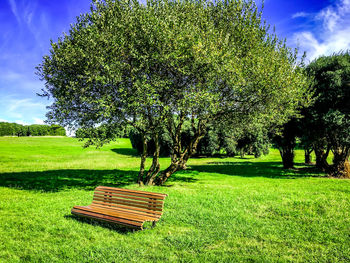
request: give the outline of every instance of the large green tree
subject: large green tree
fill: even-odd
[[[337,177],[345,177],[350,178],[350,166],[349,162],[350,148],[350,53],[348,51],[328,56],[323,56],[310,63],[307,67],[307,71],[310,76],[314,78],[313,86],[315,90],[315,103],[306,111],[304,120],[306,132],[314,146],[315,151],[319,167],[325,169],[331,175]],[[334,157],[332,166],[327,163],[326,159],[330,150],[332,150]]]
[[[52,97],[54,101],[47,116],[50,120],[71,127],[91,130],[103,125],[105,131],[102,136],[92,136],[88,143],[100,145],[114,138],[118,126],[132,125],[142,136],[143,150],[138,181],[145,184],[162,184],[175,172],[186,167],[186,162],[196,151],[197,145],[206,132],[209,125],[230,125],[237,128],[253,123],[265,126],[281,124],[296,112],[298,107],[307,102],[307,79],[296,61],[296,52],[291,50],[273,34],[268,34],[269,28],[261,18],[261,12],[252,1],[234,0],[212,2],[189,0],[170,1],[164,0],[149,0],[144,6],[136,1],[94,1],[90,13],[80,16],[67,34],[52,44],[51,53],[44,57],[43,63],[37,69],[46,86],[41,95]],[[161,172],[159,161],[160,146],[159,138],[165,130],[170,135],[171,165]],[[147,154],[147,143],[151,138],[154,143],[153,163],[145,172],[145,162]],[[190,123],[191,137],[186,145],[181,144],[185,122]]]

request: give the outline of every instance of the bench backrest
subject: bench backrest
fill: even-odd
[[[160,217],[162,215],[162,211],[164,200],[167,195],[165,194],[133,190],[112,187],[98,186],[95,190],[92,204],[99,206],[105,206],[114,207],[120,209],[135,211],[149,214]]]

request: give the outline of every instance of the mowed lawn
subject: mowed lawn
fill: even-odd
[[[94,187],[104,185],[140,189],[135,183],[138,171],[139,160],[128,139],[121,139],[100,149],[81,147],[82,143],[73,138],[45,137],[20,138],[0,137],[0,262],[350,262],[350,180],[329,179],[309,166],[302,166],[303,152],[297,150],[297,169],[286,171],[282,169],[278,150],[271,150],[270,154],[261,158],[205,158],[191,159],[188,170],[176,173],[163,187],[145,187],[141,190],[160,192],[168,194],[165,204],[163,216],[155,228],[134,232],[121,228],[86,220],[80,220],[70,215],[70,209],[75,205],[87,205],[91,203]],[[163,168],[170,162],[166,157],[160,160]]]

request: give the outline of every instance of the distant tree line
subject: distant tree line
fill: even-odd
[[[0,136],[19,136],[17,137],[24,136],[66,136],[66,132],[64,128],[62,126],[58,125],[41,125],[37,124],[29,125],[23,125],[15,123],[1,122],[0,123]]]

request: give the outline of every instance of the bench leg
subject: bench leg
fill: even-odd
[[[152,228],[154,228],[156,224],[156,221],[153,221],[152,224]]]

